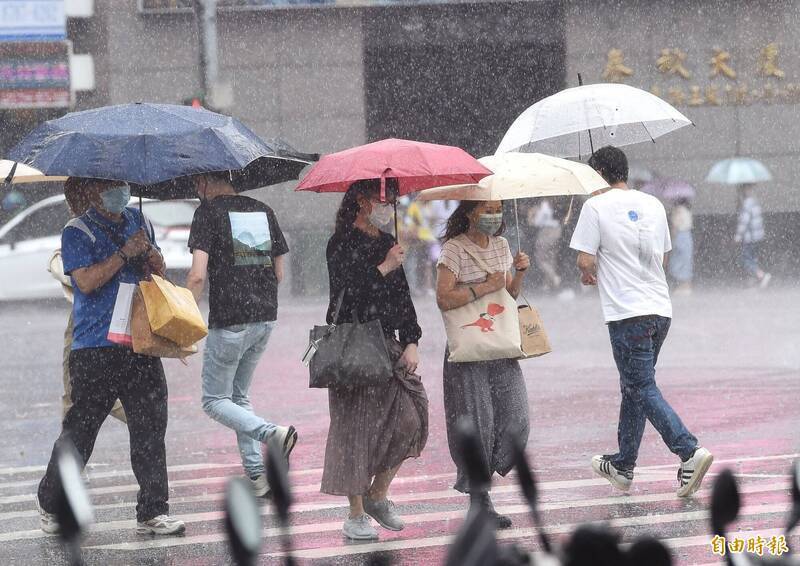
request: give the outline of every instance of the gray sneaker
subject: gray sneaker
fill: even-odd
[[[60,531],[60,526],[56,517],[55,514],[46,512],[41,506],[37,495],[35,500],[36,506],[40,516],[40,529],[47,534],[58,534]]]
[[[351,540],[378,540],[378,533],[374,527],[372,526],[368,515],[364,514],[355,518],[348,517],[343,526],[342,531],[345,537]]]
[[[396,531],[402,531],[405,525],[403,521],[396,511],[395,504],[386,498],[378,501],[373,500],[366,496],[363,499],[363,506],[366,513],[375,520],[383,527],[389,530]]]
[[[266,497],[270,492],[270,487],[267,480],[266,474],[262,473],[254,478],[249,478],[253,489],[254,495],[257,497]]]
[[[147,521],[137,523],[137,534],[178,535],[185,532],[185,522],[167,515],[160,515]]]

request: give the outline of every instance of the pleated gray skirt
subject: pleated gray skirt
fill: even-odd
[[[397,367],[393,378],[385,386],[348,389],[329,389],[330,430],[328,434],[320,492],[333,495],[353,496],[366,494],[375,475],[399,466],[406,459],[419,456],[424,448],[428,437],[428,399],[420,377]],[[386,338],[392,361],[396,363],[404,350],[397,340]]]
[[[513,467],[513,441],[517,438],[527,444],[530,429],[527,390],[518,360],[509,359],[475,362],[450,363],[447,359],[450,353],[446,350],[443,371],[444,404],[449,450],[457,469],[457,478],[454,489],[467,494],[470,490],[467,475],[458,445],[457,424],[462,417],[466,417],[474,423],[484,450],[484,459],[489,467],[488,475],[495,473],[505,476]]]

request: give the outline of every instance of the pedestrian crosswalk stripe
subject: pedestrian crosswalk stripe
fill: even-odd
[[[168,473],[191,471],[216,470],[235,468],[233,469],[241,469],[241,463],[215,464],[210,464],[198,464],[180,465],[168,467]],[[115,470],[117,471],[99,472],[89,472],[88,476],[90,480],[96,479],[119,478],[123,477],[128,478],[134,478],[133,470]],[[42,477],[39,478],[0,483],[0,489],[6,489],[38,485]],[[322,469],[310,469],[302,470],[290,471],[290,477],[301,477],[317,475],[322,473]],[[44,473],[44,469],[42,469],[42,474]]]
[[[621,496],[591,499],[550,502],[540,504],[540,510],[547,511],[566,509],[575,509],[672,501],[676,499],[675,493],[666,493],[635,496]],[[113,550],[138,550],[148,548],[161,548],[223,541],[225,536],[219,533],[220,541],[208,538],[215,536],[206,534],[172,539],[160,539],[104,545],[89,546],[88,548],[99,548]],[[464,509],[419,514],[404,517],[407,524],[417,524],[443,520],[461,520],[464,515]],[[296,524],[290,526],[290,534],[297,535],[338,531],[341,527],[341,519],[333,522]],[[497,511],[509,515],[526,515],[529,511],[527,505],[496,503]],[[743,493],[760,493],[786,490],[786,484],[771,484],[760,486],[744,486]],[[188,523],[221,519],[223,515],[217,512],[212,512],[180,517]],[[294,511],[299,513],[346,507],[346,502],[339,503],[326,503],[321,506],[298,506]],[[431,494],[422,493],[391,497],[396,502],[406,501],[423,502],[431,499]],[[788,511],[788,504],[756,506],[760,513],[783,512]],[[132,521],[117,521],[113,527],[96,526],[93,532],[116,530],[132,525]],[[267,537],[277,537],[280,533],[279,528],[271,527],[264,530],[263,535]],[[708,515],[706,511],[696,511],[689,520],[705,519]],[[272,511],[264,510],[264,515],[271,515]],[[709,495],[706,490],[698,495]],[[0,541],[7,540],[0,534]],[[750,510],[756,514],[755,506]],[[662,515],[651,515],[658,518]]]
[[[410,539],[402,539],[376,543],[295,550],[293,554],[295,558],[306,559],[319,559],[379,552],[446,546],[452,543],[454,535]],[[638,516],[610,520],[603,522],[613,528],[641,526],[679,522],[705,520],[709,517],[706,511],[685,512]],[[762,505],[744,508],[739,516],[783,513],[788,510],[788,505],[782,504]],[[530,527],[510,530],[498,531],[496,535],[498,540],[513,540],[533,537],[537,536],[538,530]],[[710,536],[702,536],[661,540],[674,548],[709,544]],[[572,533],[575,529],[585,523],[569,524],[548,525],[547,532],[552,535]],[[283,551],[266,554],[270,557],[281,557],[286,555]],[[766,531],[761,536],[771,536],[772,531]],[[113,545],[95,548],[110,549]],[[781,534],[777,529],[773,534]],[[410,516],[407,520],[414,520]]]

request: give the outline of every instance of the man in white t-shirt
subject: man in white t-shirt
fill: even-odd
[[[578,265],[583,285],[598,285],[605,319],[608,325],[613,353],[620,377],[622,399],[618,427],[619,453],[593,457],[592,466],[595,472],[623,491],[629,491],[646,421],[650,421],[671,451],[680,457],[678,497],[687,497],[697,491],[713,460],[712,454],[700,445],[662,395],[655,381],[655,365],[671,324],[672,309],[664,268],[671,244],[665,208],[656,198],[627,187],[628,166],[625,153],[608,145],[595,152],[588,163],[609,183],[610,188],[591,198],[584,204],[570,244],[578,253]]]

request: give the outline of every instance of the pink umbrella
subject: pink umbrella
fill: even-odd
[[[324,156],[314,165],[297,187],[297,191],[332,192],[346,192],[352,183],[359,180],[382,179],[382,198],[385,198],[385,178],[397,178],[400,196],[438,186],[475,183],[493,173],[464,150],[456,147],[398,139],[387,139]]]
[[[673,178],[666,178],[662,179],[656,179],[644,185],[641,189],[641,191],[655,196],[663,201],[669,201],[673,202],[682,199],[692,200],[695,196],[695,191],[694,187],[685,181]]]
[[[359,146],[339,152],[322,156],[298,185],[296,191],[333,192],[346,192],[352,183],[360,180],[381,179],[381,200],[386,200],[386,178],[393,178],[397,180],[399,196],[439,186],[466,184],[473,184],[493,173],[465,151],[457,147],[392,138]],[[397,215],[395,202],[395,233],[397,236]]]

